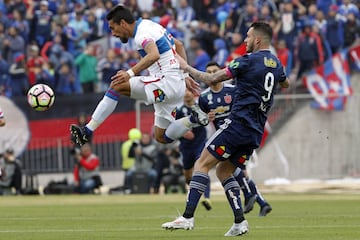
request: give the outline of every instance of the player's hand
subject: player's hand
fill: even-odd
[[[127,82],[128,82],[130,78],[129,74],[125,71],[123,70],[118,71],[113,77],[112,75],[111,79],[112,81],[110,87]]]
[[[212,110],[208,113],[208,118],[210,122],[214,121],[215,119],[215,112],[216,111]]]
[[[195,96],[199,96],[201,91],[200,84],[190,77],[186,77],[185,80],[186,84],[186,88]]]

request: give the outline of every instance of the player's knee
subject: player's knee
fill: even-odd
[[[226,161],[224,162],[220,162],[216,167],[216,174],[219,180],[222,181],[223,181],[230,177],[234,171],[234,167],[235,168],[230,162],[230,164]]]

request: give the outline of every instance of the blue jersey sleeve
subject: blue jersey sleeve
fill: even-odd
[[[244,73],[249,66],[249,54],[248,54],[241,57],[237,58],[230,62],[228,66],[228,70],[231,72],[232,76],[238,76]]]

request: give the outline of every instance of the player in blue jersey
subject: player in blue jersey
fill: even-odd
[[[142,57],[140,61],[127,71],[120,70],[112,77],[112,81],[110,86],[102,100],[98,104],[90,120],[83,129],[76,125],[71,125],[70,130],[72,135],[78,144],[81,145],[89,141],[93,133],[115,109],[121,94],[137,100],[141,100],[148,104],[153,104],[155,112],[154,129],[155,138],[158,142],[167,143],[179,138],[187,131],[193,127],[200,125],[208,125],[208,120],[207,115],[201,111],[197,105],[193,106],[191,116],[181,119],[175,120],[174,115],[177,107],[182,105],[186,86],[196,92],[199,88],[198,84],[190,78],[186,78],[175,57],[177,54],[186,59],[185,50],[181,42],[177,40],[160,25],[150,20],[142,19],[135,20],[130,10],[122,5],[117,5],[108,12],[107,19],[113,36],[117,37],[124,43],[128,42],[128,39],[133,38],[138,51]],[[146,69],[149,71],[149,76],[135,76]]]
[[[215,129],[218,130],[225,120],[230,114],[231,107],[235,93],[236,87],[232,84],[218,82],[211,85],[205,90],[201,94],[198,101],[199,106],[203,111],[209,115],[209,120],[213,122]],[[259,216],[265,216],[272,210],[271,206],[267,202],[262,196],[258,190],[253,180],[249,179],[246,169],[237,168],[233,174],[235,178],[238,182],[244,195],[245,200],[244,203],[244,213],[250,212],[253,208],[255,201],[259,204],[260,208]],[[211,74],[217,72],[222,68],[216,62],[210,61],[206,66],[206,72]]]
[[[184,136],[179,139],[180,143],[179,148],[182,155],[183,163],[183,172],[187,183],[189,184],[193,173],[193,169],[195,162],[200,156],[201,152],[205,145],[207,138],[207,132],[205,126],[198,126],[184,134]],[[193,105],[196,104],[194,95],[190,90],[186,90],[184,98],[184,104],[178,108],[176,114],[176,118],[182,118],[191,115]],[[210,198],[210,181],[204,193],[204,198],[202,201],[203,206],[208,210],[212,209]]]
[[[234,215],[234,223],[224,236],[235,236],[247,233],[249,229],[247,221],[244,217],[240,196],[240,187],[233,175],[236,167],[244,168],[246,161],[255,149],[259,147],[268,113],[273,103],[273,96],[278,83],[282,87],[288,87],[289,83],[279,59],[270,52],[270,45],[272,38],[272,30],[269,24],[262,22],[254,22],[249,28],[245,41],[248,54],[235,59],[225,68],[212,74],[199,71],[188,65],[184,59],[178,58],[181,68],[197,79],[208,85],[234,78],[236,88],[230,115],[221,127],[208,141],[199,159],[196,161],[185,208],[184,214],[173,221],[162,224],[164,229],[183,229],[190,230],[194,228],[194,214],[200,198],[204,191],[209,181],[208,171],[216,165],[216,173],[224,188],[230,206]]]

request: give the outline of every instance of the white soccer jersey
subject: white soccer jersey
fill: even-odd
[[[164,28],[160,25],[150,20],[144,19],[137,20],[134,35],[135,44],[138,51],[143,58],[147,53],[144,51],[145,45],[151,41],[155,42],[158,48],[160,55],[160,59],[155,63],[148,68],[149,73],[151,76],[162,77],[164,73],[176,71],[177,73],[179,70],[179,65],[175,59],[175,46],[173,38],[171,34]]]

